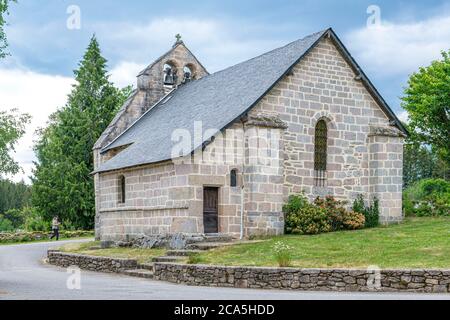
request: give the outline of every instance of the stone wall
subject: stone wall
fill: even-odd
[[[100,174],[96,182],[97,190],[97,235],[99,239],[107,241],[119,241],[143,235],[186,233],[203,233],[203,191],[205,187],[219,187],[219,233],[225,233],[239,238],[241,221],[240,214],[243,194],[246,213],[244,235],[265,234],[277,235],[283,233],[284,229],[282,208],[283,202],[283,168],[280,163],[282,145],[279,144],[284,128],[262,127],[249,120],[244,129],[243,124],[236,124],[223,134],[217,135],[215,140],[199,154],[158,164]],[[120,187],[119,180],[121,176],[125,177],[126,191],[126,203],[119,203]],[[235,188],[230,185],[230,172],[235,169],[238,174],[238,184]],[[264,153],[254,146],[264,147]]]
[[[76,266],[81,269],[93,271],[102,272],[112,273],[121,272],[125,270],[136,269],[138,265],[137,261],[132,259],[123,259],[103,257],[88,256],[84,255],[70,253],[66,253],[58,251],[53,250],[49,250],[47,255],[48,263],[54,265],[67,268],[67,267]]]
[[[381,270],[379,275],[368,270],[320,269],[263,268],[202,266],[162,263],[155,263],[154,268],[154,279],[187,285],[225,287],[250,288],[279,289],[313,291],[379,291],[392,292],[397,291],[445,293],[450,292],[450,270]]]
[[[246,151],[244,177],[245,197],[245,236],[260,235],[280,235],[284,233],[284,216],[282,209],[284,202],[283,192],[284,172],[283,162],[284,164],[283,154],[284,146],[282,137],[286,128],[284,122],[279,126],[272,124],[269,126],[263,126],[260,122],[250,118],[246,125]],[[257,119],[265,116],[258,115]]]
[[[397,132],[383,128],[372,128],[368,138],[369,142],[369,192],[372,197],[377,197],[380,201],[380,216],[383,223],[399,222],[403,218],[401,214],[402,210],[403,159],[403,137],[399,136]]]
[[[138,169],[124,170],[99,175],[98,187],[97,232],[98,239],[118,241],[143,235],[186,233],[203,233],[203,188],[207,186],[218,187],[220,203],[219,208],[219,232],[238,236],[240,231],[240,221],[239,217],[241,198],[241,187],[230,187],[230,171],[234,168],[240,168],[234,165],[225,165],[177,163],[168,162],[164,164],[145,166]],[[126,183],[126,200],[124,204],[119,203],[119,176],[124,176]]]
[[[397,129],[391,126],[387,117],[336,48],[331,39],[324,39],[304,57],[300,63],[293,68],[292,72],[276,85],[251,112],[251,114],[263,113],[277,115],[289,126],[283,137],[284,149],[284,200],[290,195],[305,191],[312,201],[317,196],[332,195],[342,200],[354,200],[358,194],[363,194],[367,200],[376,195],[383,199],[382,204],[388,207],[381,212],[383,221],[400,220],[402,216],[401,207],[401,198],[398,193],[402,186],[401,175],[402,148],[403,138]],[[326,120],[328,127],[328,162],[326,176],[326,187],[316,187],[314,181],[314,152],[315,126],[320,119]],[[397,132],[397,138],[374,137],[368,137],[372,127],[384,127]],[[376,171],[369,169],[369,155],[371,160],[375,158],[389,160],[381,165],[392,170]],[[380,145],[378,154],[369,153],[369,148],[375,140]],[[391,192],[396,194],[389,199]]]
[[[151,92],[150,100],[154,103],[156,102],[167,93],[168,88],[164,85],[163,72],[165,63],[171,65],[176,73],[177,79],[175,86],[181,85],[183,80],[184,72],[184,67],[189,67],[192,72],[192,76],[193,80],[198,80],[208,74],[206,70],[184,44],[181,42],[175,45],[170,51],[153,63],[138,75],[137,82],[138,88]]]
[[[450,293],[450,270],[381,270],[323,269],[266,268],[258,267],[233,267],[198,265],[190,265],[166,263],[154,263],[154,280],[166,281],[181,284],[201,286],[275,289],[313,291],[330,291],[367,292],[371,291],[394,292],[402,291],[407,292]],[[133,259],[122,259],[90,256],[49,250],[47,255],[49,264],[67,268],[75,265],[81,269],[100,272],[116,273],[139,268],[137,261]]]
[[[99,191],[97,199],[98,203],[98,221],[97,226],[99,238],[104,241],[121,241],[144,234],[148,235],[180,232],[176,227],[177,222],[191,225],[191,233],[197,232],[198,220],[189,216],[189,200],[194,196],[192,188],[188,184],[188,172],[181,172],[175,168],[174,163],[168,162],[163,164],[142,167],[138,169],[113,172],[100,175],[98,183]],[[126,195],[126,203],[120,203],[120,187],[119,180],[121,176],[125,177]],[[185,232],[190,232],[187,227]]]

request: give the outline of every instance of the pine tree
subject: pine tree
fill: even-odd
[[[51,116],[49,126],[41,131],[35,149],[37,160],[33,181],[32,203],[43,217],[48,220],[55,216],[59,216],[65,226],[82,229],[93,228],[95,212],[93,179],[90,174],[93,170],[93,156],[92,149],[96,141],[108,125],[127,96],[128,90],[119,90],[109,81],[106,69],[107,60],[102,57],[98,42],[94,36],[91,40],[86,52],[76,71],[74,71],[76,82],[65,106]]]

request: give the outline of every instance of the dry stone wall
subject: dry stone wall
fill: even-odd
[[[315,291],[349,291],[353,292],[362,291],[378,291],[393,292],[397,291],[416,292],[450,293],[450,270],[381,270],[378,275],[375,271],[361,270],[335,269],[308,269],[274,268],[228,267],[173,264],[165,263],[155,263],[154,268],[154,279],[189,285],[201,286],[276,289]]]
[[[415,292],[438,293],[450,293],[450,270],[428,270],[424,269],[410,270],[320,269],[271,268],[253,267],[234,267],[199,265],[190,265],[166,263],[154,263],[154,280],[166,281],[181,284],[200,286],[227,287],[262,289],[274,289],[312,291],[333,291],[362,292],[378,291],[385,292]],[[137,261],[133,259],[121,259],[91,256],[48,250],[48,263],[65,268],[75,266],[81,269],[100,272],[114,272],[118,273],[128,270],[139,268]]]
[[[121,272],[125,270],[136,269],[138,265],[137,261],[133,259],[123,259],[104,257],[89,256],[77,254],[60,252],[60,251],[49,250],[47,255],[48,263],[54,265],[67,268],[69,267],[76,266],[80,268],[80,269],[93,271],[110,273]]]

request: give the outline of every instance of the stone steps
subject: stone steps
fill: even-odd
[[[233,241],[233,238],[231,236],[223,234],[206,234],[204,240],[200,241],[203,243],[208,242],[214,243],[217,242],[221,242],[221,243],[225,242],[229,242]]]
[[[222,247],[227,246],[233,245],[236,243],[228,242],[198,242],[200,243],[196,243],[188,245],[188,249],[191,250],[196,250],[205,251]]]
[[[194,254],[202,253],[204,251],[198,250],[171,250],[167,252],[167,256],[185,257],[187,257]]]
[[[180,263],[185,262],[187,257],[194,254],[198,254],[208,250],[213,249],[227,245],[231,245],[233,240],[231,236],[219,234],[210,234],[203,236],[201,241],[188,244],[186,249],[172,250],[167,251],[166,256],[156,257],[152,259],[152,262],[173,263]]]
[[[154,262],[172,262],[176,263],[181,262],[185,260],[185,257],[179,256],[163,256],[159,257],[156,257],[151,260]]]
[[[148,279],[152,279],[153,277],[153,271],[148,270],[144,269],[133,269],[131,270],[125,270],[121,272],[124,275],[142,278]]]
[[[139,268],[144,270],[153,271],[154,267],[154,264],[152,263],[141,263],[143,264],[139,264]]]

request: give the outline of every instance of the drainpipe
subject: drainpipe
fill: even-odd
[[[245,170],[245,127],[244,120],[242,117],[241,119],[243,131],[243,143],[242,150],[243,148],[242,159],[243,163],[242,163],[241,184],[241,199],[240,226],[240,240],[244,240],[244,205],[245,185],[244,181],[245,177],[244,178]]]
[[[244,236],[244,185],[242,182],[241,195],[241,219],[240,224],[241,224],[240,236],[240,240],[243,240]],[[242,180],[243,178],[243,173],[242,175]]]

